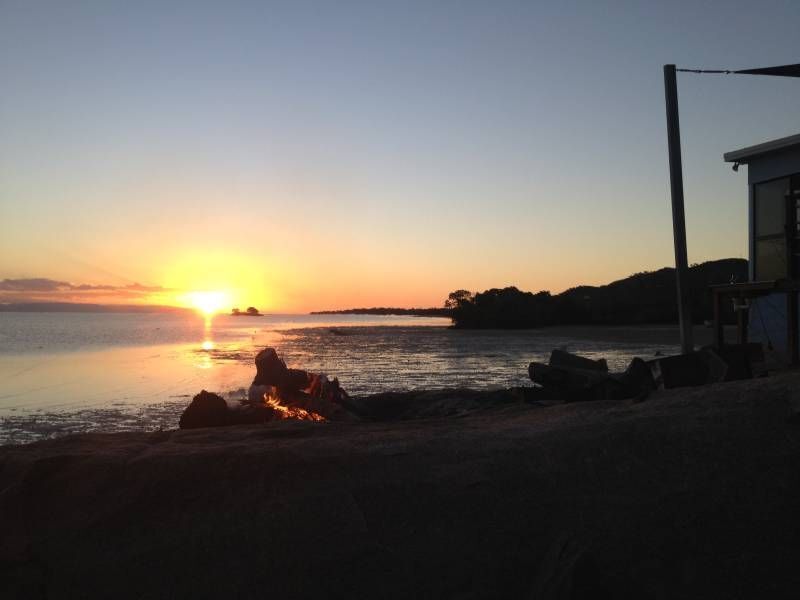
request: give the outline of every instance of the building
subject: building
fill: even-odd
[[[723,158],[737,169],[741,164],[748,168],[749,282],[715,287],[715,297],[719,303],[723,297],[732,297],[738,309],[740,341],[760,341],[777,362],[797,364],[799,355],[798,344],[800,337],[798,313],[798,292],[800,288],[800,134],[790,136],[725,153]]]

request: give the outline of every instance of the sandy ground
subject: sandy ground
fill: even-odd
[[[785,374],[766,379],[657,393],[643,403],[599,402],[541,407],[520,402],[457,417],[386,423],[329,423],[283,422],[269,425],[138,434],[88,434],[0,450],[0,598],[576,598],[795,598],[800,584],[800,516],[800,374]]]

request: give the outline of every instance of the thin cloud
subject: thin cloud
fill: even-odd
[[[46,278],[25,278],[11,279],[7,278],[0,281],[0,301],[24,302],[29,301],[67,301],[71,302],[96,301],[145,300],[149,295],[171,292],[175,289],[160,286],[154,286],[135,283],[120,286],[100,284],[75,283]]]
[[[40,292],[57,291],[70,288],[70,283],[43,278],[28,278],[26,279],[5,279],[0,282],[0,291],[21,292]]]

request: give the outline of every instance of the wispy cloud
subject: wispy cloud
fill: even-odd
[[[0,302],[25,302],[48,301],[87,302],[97,302],[144,301],[150,296],[169,293],[172,289],[161,286],[154,286],[135,283],[119,286],[115,285],[76,283],[46,278],[25,278],[11,279],[7,278],[0,281]]]

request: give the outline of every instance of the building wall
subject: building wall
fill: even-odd
[[[763,343],[766,352],[774,362],[787,363],[790,359],[787,336],[787,294],[773,294],[768,296],[752,300],[749,315],[749,340]],[[748,194],[749,264],[749,277],[752,282],[754,276],[755,240],[754,205],[754,184],[794,174],[800,172],[800,147],[786,151],[773,153],[752,161],[748,165]]]
[[[788,363],[790,357],[787,336],[787,294],[772,294],[771,295],[751,300],[749,314],[749,341],[762,343],[766,352],[770,354],[773,362]]]

